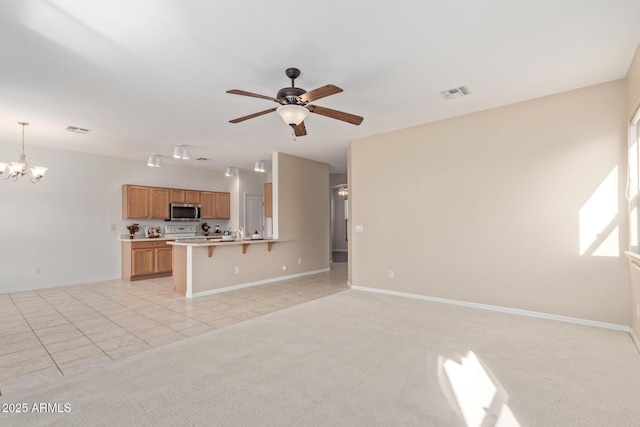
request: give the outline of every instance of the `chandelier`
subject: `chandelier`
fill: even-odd
[[[339,187],[337,194],[342,197],[347,198],[348,196],[348,188],[346,185]]]
[[[30,179],[32,183],[36,183],[40,181],[47,169],[46,167],[39,166],[29,167],[26,158],[24,150],[24,127],[30,124],[29,123],[23,122],[18,122],[22,127],[22,149],[19,161],[17,162],[6,163],[0,162],[0,178],[7,180],[10,179],[15,182],[21,177],[26,175]]]

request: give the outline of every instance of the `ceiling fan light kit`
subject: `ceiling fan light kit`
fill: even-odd
[[[294,104],[287,104],[277,108],[276,112],[282,119],[285,123],[292,127],[294,127],[298,125],[305,120],[309,113],[308,109],[302,106]]]
[[[363,121],[363,117],[340,111],[310,104],[319,99],[342,92],[342,89],[334,85],[326,85],[308,92],[304,89],[295,87],[295,80],[300,74],[300,70],[296,68],[288,68],[285,72],[286,76],[291,79],[291,86],[279,90],[275,98],[268,96],[236,89],[228,90],[227,93],[269,100],[278,103],[279,107],[265,110],[231,120],[230,123],[238,123],[276,111],[285,123],[292,127],[296,136],[303,136],[307,134],[304,121],[310,112],[353,124],[358,125]]]

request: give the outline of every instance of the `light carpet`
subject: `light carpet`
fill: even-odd
[[[0,413],[0,425],[107,426],[460,426],[472,425],[573,426],[637,426],[640,419],[640,356],[627,333],[372,293],[349,290],[123,359],[93,371],[65,377],[35,389],[21,391],[0,397],[0,405],[26,403],[28,413]],[[30,413],[34,403],[57,403],[61,412],[68,403],[69,412]]]

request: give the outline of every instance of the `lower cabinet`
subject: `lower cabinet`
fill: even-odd
[[[133,280],[157,276],[162,276],[171,275],[172,271],[172,246],[167,244],[167,241],[153,241],[131,242],[122,241],[122,279]]]

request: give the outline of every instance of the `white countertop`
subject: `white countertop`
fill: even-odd
[[[130,239],[128,234],[124,234],[126,235],[121,235],[120,240],[121,241],[137,242],[144,241],[154,241],[161,240],[165,241],[170,240],[182,240],[180,241],[188,240],[190,241],[207,239],[212,240],[220,240],[221,236],[217,237],[213,236],[197,236],[197,238],[191,239],[183,237],[178,237],[178,238],[170,236],[164,236],[153,238],[148,238],[141,234],[139,235],[134,235],[134,239]]]
[[[282,242],[287,240],[285,239],[236,239],[232,241],[223,241],[219,239],[210,238],[206,239],[181,239],[176,241],[168,242],[168,244],[180,246],[206,247],[213,246],[235,245],[244,244],[263,243]]]

